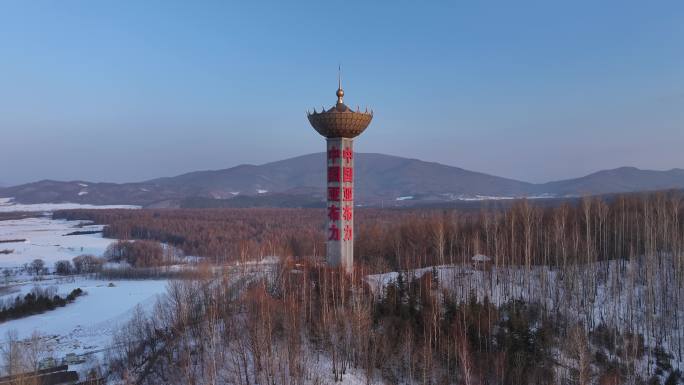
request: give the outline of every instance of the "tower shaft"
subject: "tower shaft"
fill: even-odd
[[[349,273],[353,273],[354,233],[353,217],[354,197],[354,163],[353,138],[327,138],[327,233],[327,263],[331,266],[341,266]]]

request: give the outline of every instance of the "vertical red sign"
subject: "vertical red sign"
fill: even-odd
[[[341,264],[350,267],[353,263],[353,237],[354,231],[353,227],[354,171],[353,140],[348,138],[329,138],[327,143],[326,170],[327,188],[326,192],[327,202],[326,210],[327,228],[327,256],[334,265]]]

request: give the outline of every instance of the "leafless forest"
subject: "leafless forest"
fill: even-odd
[[[682,303],[684,264],[684,196],[676,192],[584,199],[550,208],[525,200],[508,207],[470,211],[426,209],[398,210],[358,209],[355,253],[358,264],[353,278],[324,267],[320,262],[324,253],[323,210],[309,209],[117,210],[77,210],[54,213],[57,218],[86,219],[107,225],[104,236],[128,240],[150,240],[172,245],[221,269],[205,269],[201,278],[174,281],[153,314],[139,314],[121,332],[108,355],[107,377],[134,384],[320,384],[336,382],[374,384],[682,384],[684,333]],[[279,262],[261,266],[247,263],[265,256],[280,256]],[[483,263],[473,264],[473,255],[489,256]]]

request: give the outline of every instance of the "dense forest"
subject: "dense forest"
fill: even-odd
[[[221,265],[271,255],[282,256],[280,263],[262,272],[222,269],[219,276],[208,272],[203,279],[175,282],[153,316],[139,314],[120,335],[110,356],[111,376],[130,383],[187,383],[298,384],[358,381],[362,383],[479,384],[676,384],[682,382],[684,335],[682,303],[684,263],[684,201],[681,193],[673,192],[584,199],[552,208],[524,200],[507,207],[464,212],[456,210],[358,210],[355,252],[358,264],[352,278],[319,263],[324,250],[322,209],[118,210],[79,210],[55,213],[58,218],[91,220],[107,225],[104,235],[121,239],[157,240]],[[474,255],[487,255],[482,264],[473,262]]]
[[[356,223],[355,255],[359,263],[366,264],[374,272],[408,269],[434,265],[462,263],[478,253],[494,257],[496,266],[519,265],[529,266],[542,265],[555,267],[569,264],[624,259],[654,253],[680,256],[683,245],[682,224],[684,213],[684,202],[680,192],[616,196],[607,201],[601,198],[586,198],[576,203],[547,207],[523,200],[504,210],[496,208],[462,212],[454,209],[356,209]],[[325,214],[322,209],[253,209],[91,210],[72,210],[56,212],[54,218],[89,220],[106,225],[103,236],[120,239],[156,240],[178,247],[188,255],[206,257],[217,264],[267,256],[319,257],[325,253],[324,224]],[[676,258],[672,261],[679,272],[682,268],[682,260]]]

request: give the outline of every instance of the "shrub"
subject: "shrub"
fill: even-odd
[[[104,260],[93,255],[80,255],[72,259],[74,268],[74,271],[78,274],[86,274],[98,272],[101,268],[104,263]]]
[[[154,267],[164,265],[164,251],[160,243],[155,241],[149,241],[141,240],[136,242],[124,241],[120,241],[110,244],[105,252],[105,258],[110,261],[117,262],[126,262],[135,267]]]
[[[45,262],[41,259],[35,259],[28,265],[29,272],[35,275],[41,275],[45,266]]]
[[[56,274],[61,275],[69,275],[73,273],[74,269],[71,262],[68,260],[60,260],[55,263],[55,270]]]

